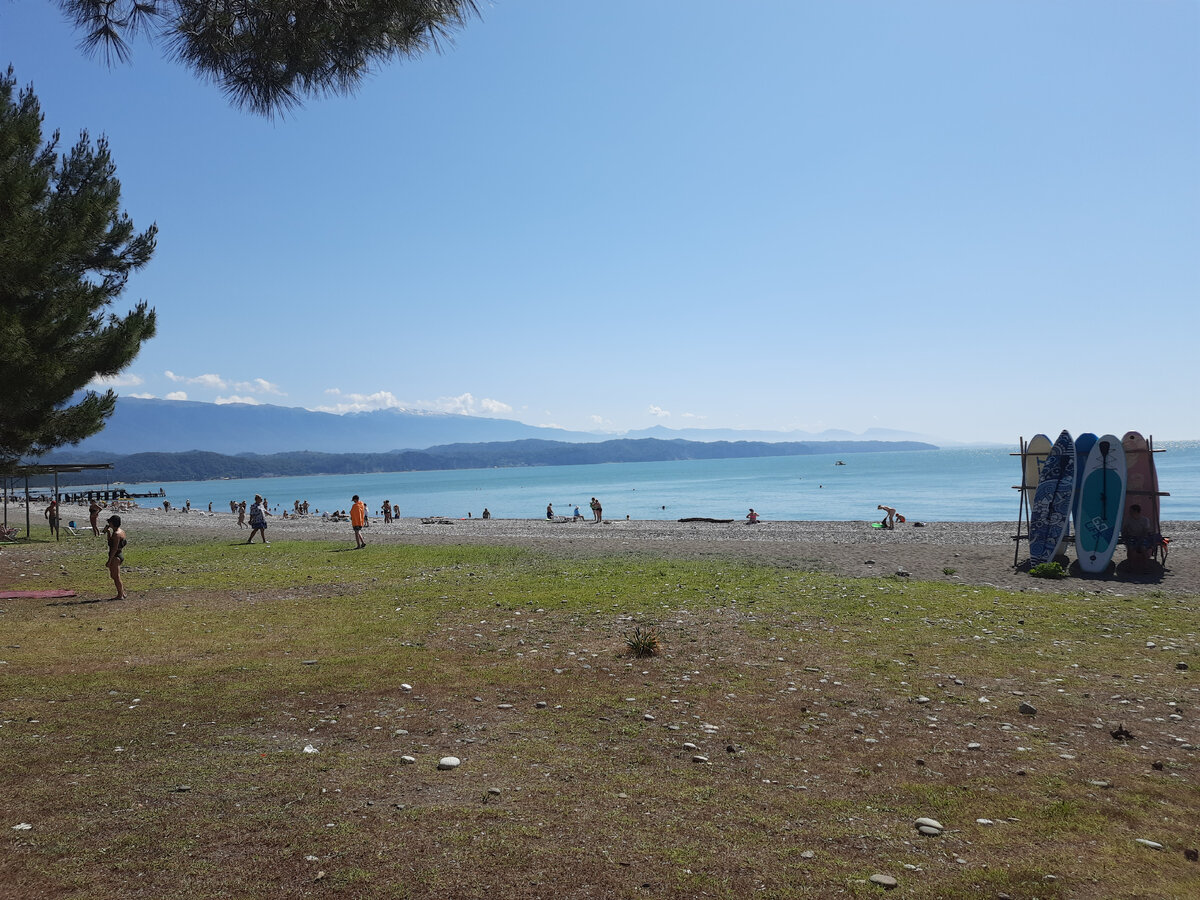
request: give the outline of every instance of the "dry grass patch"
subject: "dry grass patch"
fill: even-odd
[[[44,601],[0,601],[6,646],[0,654],[0,785],[10,821],[0,862],[0,896],[147,897],[698,897],[874,895],[873,872],[895,875],[907,896],[1182,897],[1200,894],[1200,866],[1183,857],[1200,830],[1192,709],[1198,700],[1193,674],[1174,665],[1197,657],[1195,598],[1113,600],[818,575],[722,560],[555,558],[499,547],[379,547],[357,554],[314,542],[254,547],[253,567],[233,545],[174,542],[140,547],[131,603],[51,606]],[[12,584],[31,563],[60,585],[102,584],[95,559],[73,547],[44,546],[0,557],[0,584]],[[657,656],[630,657],[626,637],[639,627],[659,635]],[[925,839],[912,828],[917,815],[938,818],[947,831]],[[1135,739],[1118,743],[1109,733],[1123,721]],[[456,771],[436,770],[445,754],[463,760]],[[1135,843],[1139,837],[1165,844],[1160,852]]]

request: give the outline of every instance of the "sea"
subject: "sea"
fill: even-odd
[[[359,494],[373,513],[388,499],[406,517],[444,516],[451,518],[479,517],[486,507],[495,518],[542,518],[549,503],[557,514],[571,515],[576,505],[590,519],[590,498],[599,498],[605,518],[677,520],[686,517],[742,519],[752,507],[765,520],[857,521],[878,518],[877,505],[893,506],[910,521],[1017,521],[1022,470],[1016,447],[979,448],[731,459],[266,478],[120,485],[132,494],[163,490],[173,507],[190,501],[192,508],[228,512],[230,499],[252,501],[256,492],[265,496],[273,510],[291,509],[294,500],[309,501],[310,512],[349,509],[352,495]],[[1160,489],[1171,495],[1162,499],[1162,520],[1200,520],[1200,441],[1156,443]],[[146,499],[142,505],[162,502]]]

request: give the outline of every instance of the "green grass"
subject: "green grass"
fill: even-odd
[[[317,541],[256,546],[139,538],[128,553],[128,603],[0,601],[0,785],[7,814],[0,854],[0,896],[274,897],[325,894],[350,897],[517,896],[814,897],[879,893],[864,880],[876,871],[894,875],[909,896],[1182,897],[1200,895],[1200,867],[1183,858],[1200,828],[1195,754],[1174,738],[1200,740],[1190,717],[1198,686],[1174,661],[1197,655],[1197,598],[1144,597],[1129,601],[883,579],[849,579],[721,560],[669,562],[652,556],[563,560],[513,548],[373,546],[361,553]],[[99,543],[86,539],[3,548],[0,585],[74,588],[83,602],[111,595]],[[625,642],[635,628],[659,635],[660,655],[633,659]],[[918,837],[911,821],[922,814],[940,819],[948,831],[936,840]],[[1107,733],[1123,720],[1136,739],[1118,744]],[[464,760],[452,773],[435,770],[443,754]],[[1160,854],[1135,844],[1139,836],[1168,845]],[[1020,699],[1036,703],[1037,717],[1019,715]]]

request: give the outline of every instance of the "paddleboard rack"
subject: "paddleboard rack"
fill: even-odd
[[[1042,454],[1031,454],[1028,450],[1029,443],[1020,435],[1019,440],[1019,451],[1008,455],[1021,458],[1022,483],[1011,487],[1019,492],[1019,503],[1017,533],[1011,537],[1015,542],[1013,567],[1017,567],[1019,563],[1021,541],[1029,541],[1030,514],[1028,495],[1030,490],[1036,489],[1037,484],[1027,484],[1027,472],[1026,461],[1029,457]],[[1170,493],[1165,491],[1127,490],[1127,496],[1146,496],[1169,497]],[[1153,454],[1167,452],[1162,449],[1155,449],[1152,434],[1146,438],[1148,451]],[[1074,544],[1076,538],[1070,533],[1064,540],[1068,543]]]

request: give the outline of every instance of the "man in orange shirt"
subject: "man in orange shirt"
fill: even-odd
[[[367,512],[366,505],[360,499],[358,495],[354,495],[352,499],[353,502],[350,511],[350,518],[356,541],[356,549],[361,549],[366,545],[362,535],[362,529],[367,525]]]

